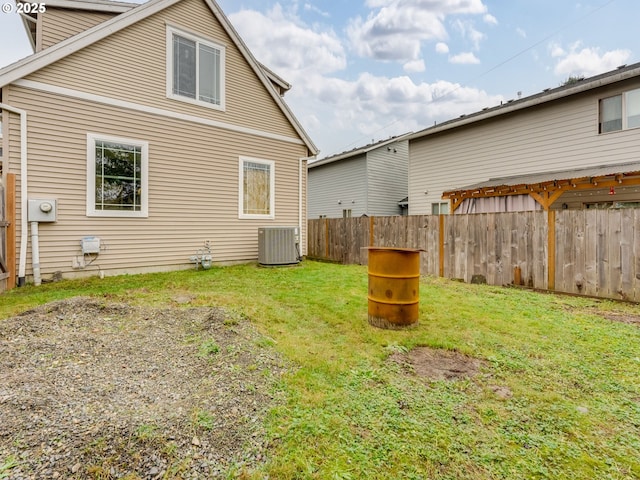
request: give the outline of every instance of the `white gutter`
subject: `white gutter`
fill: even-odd
[[[0,102],[0,110],[5,110],[20,116],[20,187],[21,220],[20,253],[18,276],[18,286],[23,286],[25,283],[27,251],[28,232],[27,213],[27,120],[27,111],[13,107]]]

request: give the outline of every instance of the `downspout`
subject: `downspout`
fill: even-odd
[[[17,286],[25,286],[27,250],[28,233],[27,212],[27,111],[13,107],[0,102],[0,110],[5,110],[20,116],[20,189],[21,221],[20,255]]]

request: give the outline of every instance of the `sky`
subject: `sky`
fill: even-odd
[[[558,87],[570,77],[594,75],[640,61],[637,33],[640,2],[635,0],[216,0],[255,57],[294,87],[285,96],[286,102],[320,151],[319,158],[343,152],[394,136],[415,131],[510,100],[535,94],[545,89]],[[32,53],[17,13],[4,13],[0,11],[0,68]],[[14,4],[14,0],[0,0],[0,4]]]

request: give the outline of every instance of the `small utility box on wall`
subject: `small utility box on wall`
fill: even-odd
[[[28,222],[57,222],[57,200],[53,199],[28,199]]]

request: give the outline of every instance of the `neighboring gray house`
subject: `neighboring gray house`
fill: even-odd
[[[367,215],[378,216],[399,215],[406,212],[406,200],[408,189],[408,135],[398,136],[346,152],[321,159],[308,165],[308,218],[335,218]],[[405,199],[404,208],[400,203]]]
[[[546,209],[636,207],[640,197],[640,62],[603,74],[575,82],[448,121],[412,134],[409,139],[409,214],[414,215],[440,213],[473,213]]]

